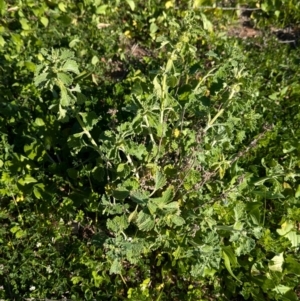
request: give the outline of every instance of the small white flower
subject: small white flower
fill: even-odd
[[[30,289],[30,291],[32,291],[36,289],[36,287],[35,286],[31,286]]]
[[[37,248],[41,247],[42,244],[39,242],[36,244]]]
[[[46,269],[46,270],[48,273],[52,273],[52,270],[49,264]]]

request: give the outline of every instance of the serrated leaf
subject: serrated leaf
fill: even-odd
[[[35,86],[39,87],[37,86],[39,86],[47,80],[48,74],[49,73],[42,73],[42,74],[35,76],[34,81]]]
[[[60,59],[62,60],[66,60],[74,57],[74,52],[67,49],[65,49],[61,51],[60,55]]]
[[[78,67],[77,62],[73,60],[67,60],[63,66],[62,69],[62,71],[68,72],[72,72],[76,74],[77,76],[80,73]]]
[[[244,215],[244,211],[245,205],[241,203],[237,203],[235,207],[234,206],[234,211],[235,221],[239,221]]]
[[[136,191],[132,191],[130,194],[130,198],[136,203],[142,205],[146,205],[149,199],[148,194],[147,194],[143,191],[138,190]]]
[[[118,233],[125,230],[129,225],[128,220],[125,215],[120,215],[122,216],[116,216],[112,219],[108,219],[107,222],[107,228],[116,233]]]
[[[159,190],[160,189],[164,186],[165,186],[165,185],[167,181],[164,175],[159,171],[156,172],[155,181],[155,190]]]
[[[155,222],[151,215],[147,214],[142,211],[140,211],[137,218],[137,222],[138,228],[142,231],[149,231],[153,229],[155,225]]]
[[[120,261],[118,261],[120,260],[116,258],[116,260],[115,258],[111,266],[110,271],[109,270],[110,275],[115,274],[121,274],[122,266]]]
[[[156,207],[158,206],[151,201],[153,200],[150,200],[147,205],[148,208],[151,214],[153,215],[155,214],[158,207]]]
[[[177,226],[181,226],[186,223],[185,222],[185,221],[182,217],[175,215],[173,215],[171,219],[173,224],[175,224]]]
[[[58,120],[63,121],[67,121],[67,110],[63,109],[64,108],[60,105],[59,105]]]
[[[173,197],[173,187],[171,186],[169,186],[166,191],[163,192],[161,197],[151,199],[160,209],[164,209],[169,202],[172,201]],[[172,205],[169,207],[171,208],[174,206]],[[177,204],[177,202],[175,203]],[[179,205],[175,205],[177,206]]]
[[[173,202],[169,203],[165,205],[164,204],[164,209],[173,209],[178,210],[179,209],[179,205],[178,202]]]
[[[62,82],[63,85],[67,86],[71,85],[73,80],[72,80],[71,76],[68,75],[68,74],[60,72],[58,72],[57,75],[58,79]]]
[[[83,94],[79,92],[79,93],[76,94],[76,99],[78,104],[83,104],[87,99],[87,97]]]
[[[70,95],[64,85],[60,84],[62,85],[59,85],[61,89],[61,94],[60,103],[62,107],[66,107],[70,105],[72,100],[72,97],[71,99]]]
[[[84,125],[85,125],[86,129],[90,131],[98,122],[99,120],[99,116],[93,111],[91,111],[87,113],[79,113],[82,117]]]

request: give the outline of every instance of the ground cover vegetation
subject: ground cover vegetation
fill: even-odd
[[[300,294],[300,180],[299,50],[297,46],[300,5],[298,0],[227,1],[93,0],[64,1],[0,0],[0,221],[0,300],[44,299],[106,300],[299,300]]]

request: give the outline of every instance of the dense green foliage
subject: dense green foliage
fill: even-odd
[[[293,44],[279,43],[270,28],[281,28],[299,22],[300,3],[295,0],[240,1],[258,10],[249,11],[250,20],[265,34],[246,40],[227,35],[227,27],[238,20],[238,10],[224,9],[238,5],[237,1],[224,1],[223,9],[214,8],[215,1],[105,0],[60,1],[0,1],[0,221],[0,300],[19,300],[26,298],[66,298],[80,300],[299,300],[300,292],[300,177],[299,49]]]

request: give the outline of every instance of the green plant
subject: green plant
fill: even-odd
[[[0,42],[8,47],[0,50],[1,61],[0,144],[1,243],[0,278],[3,285],[0,295],[4,300],[24,298],[56,298],[65,297],[76,300],[236,300],[297,300],[299,295],[299,200],[298,86],[297,54],[284,45],[280,46],[270,39],[263,47],[251,48],[251,43],[228,37],[224,32],[215,31],[216,20],[211,9],[205,10],[201,5],[213,5],[213,1],[181,1],[176,7],[175,2],[148,1],[104,2],[99,1],[65,2],[42,2],[41,7],[30,1],[12,3],[8,1],[0,6],[2,17]],[[271,2],[267,12],[276,14],[278,3]],[[288,16],[295,3],[291,0],[282,14]],[[145,47],[143,56],[136,56],[136,46]],[[265,22],[264,14],[255,17]]]

